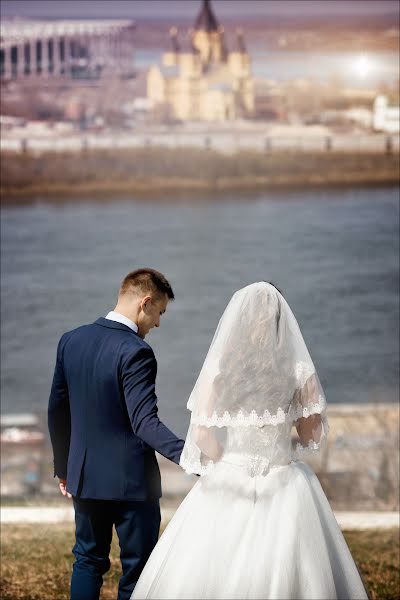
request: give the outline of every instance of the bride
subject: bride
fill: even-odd
[[[301,460],[305,453],[318,451],[325,443],[328,432],[325,397],[317,374],[296,320],[287,302],[272,284],[261,282],[247,286],[234,294],[219,323],[201,371],[188,402],[191,420],[180,463],[187,473],[202,475],[179,507],[153,551],[137,583],[131,599],[294,599],[343,600],[366,599],[367,595],[355,564],[325,495],[313,470]],[[298,434],[298,443],[292,449],[291,430],[294,423]]]

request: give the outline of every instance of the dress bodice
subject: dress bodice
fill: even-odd
[[[231,427],[227,427],[227,436],[224,453],[221,459],[224,462],[246,467],[252,476],[259,475],[265,475],[272,466],[278,466],[287,464],[292,460],[291,441],[290,433],[291,423],[285,422],[278,425],[251,426]]]

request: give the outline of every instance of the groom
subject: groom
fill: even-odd
[[[76,528],[75,559],[71,581],[71,600],[94,600],[99,598],[104,573],[110,568],[109,556],[113,525],[117,531],[121,551],[120,556],[123,574],[119,583],[118,600],[128,599],[148,558],[158,539],[160,520],[159,499],[161,495],[160,473],[154,450],[178,464],[184,444],[159,420],[155,387],[157,365],[153,350],[143,339],[152,327],[159,327],[161,316],[174,296],[171,286],[163,274],[146,267],[129,273],[122,282],[115,309],[91,324],[82,326],[62,335],[58,346],[56,363],[48,410],[48,422],[54,457],[54,476],[59,477],[59,486],[63,495],[73,499]]]

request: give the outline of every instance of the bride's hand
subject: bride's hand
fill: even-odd
[[[216,438],[212,429],[208,427],[204,426],[195,426],[194,431],[194,436],[195,442],[200,451],[210,459],[216,462],[221,458],[222,454],[222,447]]]

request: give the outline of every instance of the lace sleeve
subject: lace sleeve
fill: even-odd
[[[326,402],[318,376],[315,371],[311,373],[311,371],[303,370],[298,379],[300,386],[295,392],[292,403],[293,419],[299,438],[299,440],[294,451],[294,458],[301,458],[306,452],[314,452],[320,450],[326,442],[329,429],[326,413]]]

